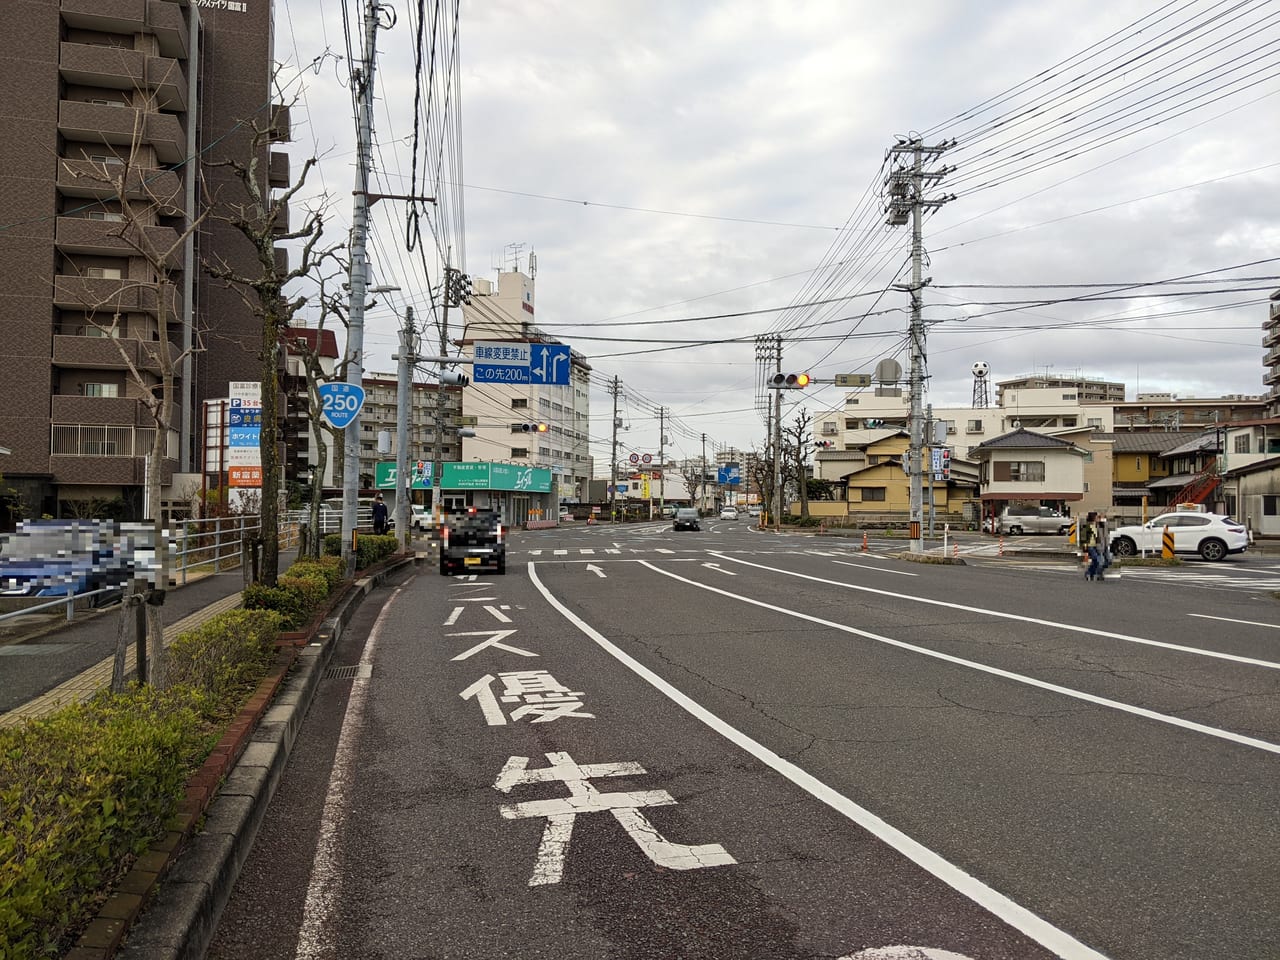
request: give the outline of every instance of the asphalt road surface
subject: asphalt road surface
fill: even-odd
[[[864,960],[1001,960],[1009,957],[1274,960],[1280,948],[1280,608],[1271,595],[1280,570],[1245,562],[1132,571],[1091,584],[1068,562],[979,561],[962,567],[907,563],[875,545],[755,532],[744,521],[708,521],[703,531],[675,533],[666,525],[582,526],[517,535],[506,573],[442,577],[428,567],[373,596],[342,644],[312,709],[209,955],[216,958],[860,958]]]

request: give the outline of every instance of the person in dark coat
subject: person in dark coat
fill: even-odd
[[[374,533],[378,535],[385,534],[387,530],[388,510],[381,494],[376,494],[372,510],[372,520]]]

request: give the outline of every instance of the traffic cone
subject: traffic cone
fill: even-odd
[[[868,551],[868,539],[867,534],[864,530],[864,534],[862,544],[862,551]]]

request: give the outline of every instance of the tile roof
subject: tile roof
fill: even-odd
[[[1063,439],[1019,428],[1019,429],[985,441],[971,449],[976,450],[999,448],[1021,448],[1032,449],[1061,448],[1078,450],[1075,444]]]
[[[1112,433],[1094,433],[1094,439],[1112,442],[1112,453],[1154,453],[1158,454],[1185,439],[1191,432],[1187,431],[1179,432],[1153,431],[1136,432],[1119,431]]]

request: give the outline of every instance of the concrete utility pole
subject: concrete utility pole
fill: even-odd
[[[400,330],[399,351],[397,358],[397,439],[396,466],[396,505],[395,523],[403,549],[408,550],[411,544],[411,512],[410,508],[411,484],[408,449],[409,413],[411,408],[410,391],[413,365],[416,361],[416,337],[413,307],[408,305],[404,322]]]
[[[659,502],[660,516],[665,512],[665,478],[666,474],[665,463],[665,407],[659,406],[658,411],[660,427],[658,462],[659,470],[662,475],[659,488]]]
[[[773,456],[774,490],[774,529],[779,531],[783,500],[782,481],[782,458],[781,443],[782,439],[781,418],[781,390],[775,390],[774,395],[773,424],[774,429]],[[774,353],[776,361],[775,373],[782,374],[782,339],[780,334],[775,337]]]
[[[443,484],[443,450],[444,404],[446,392],[446,365],[444,360],[448,351],[448,313],[450,305],[461,307],[466,298],[465,276],[446,264],[444,278],[441,317],[439,327],[439,360],[437,392],[434,414],[434,436],[432,477],[431,482],[434,523],[437,528],[444,521]],[[458,459],[461,460],[460,439]]]
[[[911,301],[909,338],[911,366],[909,378],[910,420],[910,444],[908,462],[910,481],[910,523],[911,553],[923,553],[923,515],[922,456],[924,419],[923,400],[926,355],[921,290],[931,281],[922,277],[923,261],[922,219],[925,208],[937,208],[952,199],[953,195],[931,200],[924,199],[924,183],[939,181],[952,171],[946,167],[934,172],[924,172],[924,158],[938,156],[954,145],[954,140],[935,146],[925,146],[921,138],[913,137],[889,149],[886,158],[895,162],[885,181],[889,194],[887,224],[905,225],[909,214],[912,227],[912,282],[908,285],[894,285],[910,293]]]
[[[610,496],[610,514],[611,522],[616,522],[617,518],[616,508],[617,490],[617,466],[618,430],[621,424],[618,414],[618,399],[620,392],[620,379],[615,375],[608,388],[609,392],[613,396],[612,446],[609,490]]]
[[[700,483],[701,489],[699,504],[699,509],[704,509],[706,505],[706,434],[702,432],[701,437],[702,446]]]
[[[380,9],[376,3],[368,2],[364,12],[364,43],[361,63],[352,70],[351,81],[357,93],[357,158],[351,236],[351,256],[350,260],[347,353],[348,358],[347,383],[362,387],[364,364],[363,351],[364,317],[368,271],[366,251],[369,200],[368,191],[371,161],[376,43]],[[355,571],[354,535],[358,520],[357,514],[360,462],[360,416],[358,411],[344,431],[344,489],[342,527],[343,557],[348,575]]]

